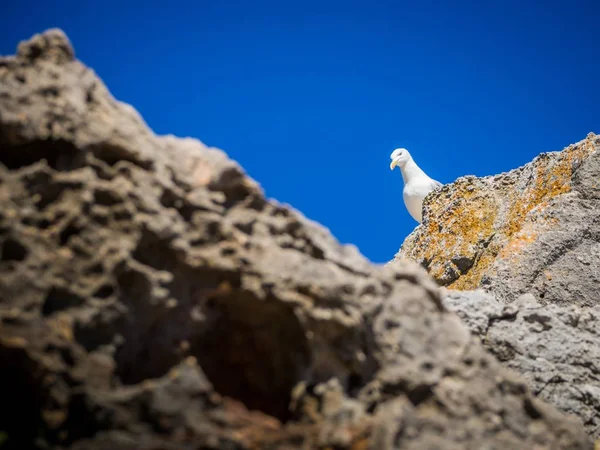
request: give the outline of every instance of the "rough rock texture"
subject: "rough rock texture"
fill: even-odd
[[[464,177],[432,194],[424,201],[425,221],[406,240],[396,258],[414,260],[424,266],[438,283],[455,291],[447,299],[452,309],[458,310],[473,332],[483,338],[486,348],[508,366],[521,372],[528,380],[533,391],[562,410],[580,417],[591,435],[600,438],[600,368],[599,337],[596,330],[600,327],[600,154],[600,137],[590,133],[586,139],[559,152],[543,154],[521,168],[492,177]],[[475,288],[482,289],[495,296],[466,291]]]
[[[449,449],[592,449],[592,443],[579,422],[534,397],[522,379],[491,356],[455,315],[444,308],[436,285],[417,264],[399,263],[392,267],[371,267],[353,247],[341,247],[325,230],[289,208],[266,200],[258,186],[224,153],[193,140],[154,136],[132,108],[113,99],[99,79],[78,61],[65,35],[54,29],[19,45],[17,56],[0,59],[0,374],[0,427],[7,437],[5,448],[136,449]]]
[[[440,285],[459,290],[483,288],[504,301],[510,301],[525,293],[531,293],[543,302],[592,306],[599,303],[598,288],[600,284],[600,151],[600,137],[590,133],[587,138],[558,152],[542,154],[526,165],[510,172],[485,178],[463,177],[426,198],[424,205],[424,222],[405,241],[396,259],[412,259],[423,265]]]
[[[445,305],[451,310],[457,312],[473,333],[479,336],[487,349],[508,366],[524,374],[535,394],[566,412],[579,416],[591,435],[600,438],[600,343],[600,304],[593,307],[542,305],[530,294],[525,294],[510,304],[503,304],[490,295],[480,291],[449,291],[443,298]]]

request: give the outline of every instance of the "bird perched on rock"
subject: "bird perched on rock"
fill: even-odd
[[[404,183],[403,196],[404,202],[407,209],[410,214],[417,222],[422,223],[422,206],[424,199],[428,193],[443,185],[441,183],[431,178],[416,164],[408,150],[404,148],[398,148],[393,151],[390,156],[391,160],[390,167],[392,171],[396,166],[400,167]]]

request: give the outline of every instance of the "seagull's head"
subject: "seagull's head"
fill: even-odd
[[[391,153],[390,158],[391,158],[390,169],[393,170],[397,165],[402,169],[411,158],[409,151],[404,148],[397,148]]]

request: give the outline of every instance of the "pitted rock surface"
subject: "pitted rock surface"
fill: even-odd
[[[266,199],[259,186],[220,150],[208,148],[196,140],[154,135],[131,107],[115,100],[97,76],[77,60],[67,37],[60,30],[50,30],[19,45],[17,55],[0,59],[0,368],[2,375],[0,417],[6,448],[109,449],[367,449],[591,449],[593,444],[578,420],[535,398],[523,379],[497,362],[452,312],[446,311],[435,283],[414,263],[399,263],[393,267],[371,266],[353,247],[341,246],[327,231],[291,208]]]

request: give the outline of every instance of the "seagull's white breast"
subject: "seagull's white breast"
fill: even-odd
[[[406,208],[410,214],[417,222],[422,223],[422,208],[423,202],[428,193],[434,189],[429,179],[423,180],[421,183],[419,179],[412,180],[404,186],[403,193],[403,197]]]

